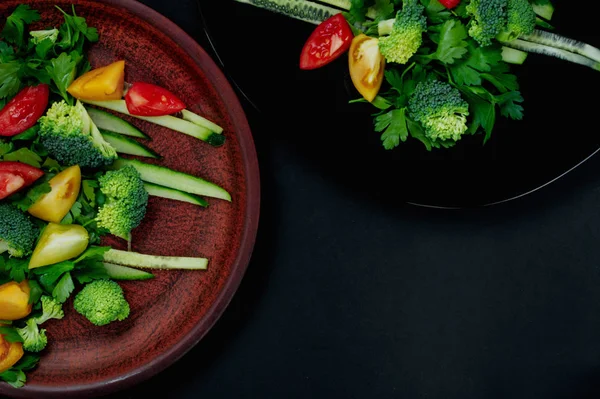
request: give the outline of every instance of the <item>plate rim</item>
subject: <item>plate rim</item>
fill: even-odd
[[[231,272],[223,288],[207,311],[205,317],[198,323],[177,343],[144,365],[126,373],[110,378],[87,384],[67,385],[26,385],[18,389],[6,384],[0,386],[0,394],[5,394],[16,398],[43,397],[91,397],[110,394],[136,385],[154,376],[175,363],[198,344],[217,322],[228,306],[242,281],[251,259],[257,237],[260,213],[261,188],[258,159],[254,141],[245,110],[226,75],[199,42],[174,22],[149,6],[136,0],[101,0],[106,4],[122,8],[161,31],[172,40],[176,42],[196,64],[202,67],[203,72],[212,83],[219,82],[219,94],[223,101],[232,112],[227,113],[239,142],[242,164],[245,170],[246,197],[244,205],[246,212],[240,236],[240,248],[231,267]],[[81,0],[91,2],[95,0]]]

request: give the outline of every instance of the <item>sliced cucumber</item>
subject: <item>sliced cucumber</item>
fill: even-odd
[[[145,271],[126,266],[116,264],[108,263],[102,263],[109,277],[115,280],[145,280],[154,278],[153,274]]]
[[[130,165],[136,168],[144,181],[166,187],[197,195],[211,197],[231,201],[231,196],[225,189],[213,183],[193,175],[173,170],[163,166],[150,164],[137,160],[131,159],[119,158],[109,167],[112,169],[118,169],[127,165]]]
[[[151,138],[136,127],[119,117],[103,110],[91,107],[85,107],[93,121],[100,130],[105,130],[129,136],[137,137],[147,139]]]
[[[124,266],[136,267],[144,269],[164,269],[197,270],[203,270],[207,269],[208,262],[208,258],[196,257],[162,256],[158,255],[150,255],[129,251],[111,249],[104,253],[104,261],[108,263]]]
[[[552,19],[555,8],[549,1],[549,3],[542,5],[536,4],[532,4],[533,9],[536,15],[537,15],[543,18],[548,21]]]
[[[524,63],[529,53],[522,51],[504,46],[502,48],[502,57],[503,61],[512,64],[520,65]]]
[[[223,128],[216,124],[201,116],[186,109],[181,111],[183,119],[195,124],[206,128],[210,130],[215,133],[220,134],[223,132]]]
[[[81,100],[85,103],[107,109],[126,115],[165,127],[179,132],[197,138],[214,146],[219,146],[223,144],[225,140],[223,136],[215,133],[205,127],[201,126],[183,119],[171,115],[148,117],[135,115],[131,115],[128,110],[124,100],[96,101],[86,100]]]
[[[113,146],[118,153],[153,158],[158,159],[163,158],[158,153],[146,146],[140,143],[133,138],[109,131],[104,130],[100,130],[103,137],[111,146]]]
[[[149,195],[159,197],[175,200],[186,202],[196,205],[204,207],[208,207],[208,202],[202,197],[179,190],[146,182],[145,181],[144,186]]]
[[[340,13],[340,10],[335,8],[303,0],[235,0],[238,2],[248,4],[303,21],[314,24],[318,24],[336,14]]]

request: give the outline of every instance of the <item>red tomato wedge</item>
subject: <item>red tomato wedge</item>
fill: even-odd
[[[300,69],[307,70],[319,68],[335,60],[349,49],[352,39],[354,36],[350,27],[343,15],[340,13],[332,16],[319,24],[309,37],[303,47],[300,58]]]
[[[36,124],[38,120],[44,113],[48,104],[49,96],[49,87],[45,83],[40,85],[27,87],[23,89],[0,110],[0,136],[13,136],[23,132]]]
[[[442,5],[448,9],[452,9],[456,7],[460,4],[460,0],[439,0]]]
[[[21,162],[5,161],[0,161],[0,200],[5,198],[25,187],[29,186],[45,174],[42,170]]]
[[[161,116],[174,114],[181,111],[186,108],[185,104],[178,97],[168,90],[159,86],[143,82],[134,82],[125,95],[125,100],[128,110],[131,115],[146,116]]]

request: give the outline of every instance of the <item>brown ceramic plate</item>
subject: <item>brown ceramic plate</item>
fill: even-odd
[[[90,49],[89,58],[94,67],[119,59],[126,59],[126,80],[142,80],[162,85],[180,95],[190,109],[203,115],[222,126],[227,139],[225,146],[215,148],[189,136],[133,121],[154,139],[148,145],[163,155],[162,164],[203,177],[222,186],[232,194],[232,202],[209,199],[210,206],[206,209],[175,201],[150,198],[146,220],[133,233],[133,250],[153,254],[208,257],[209,265],[207,271],[156,271],[154,280],[121,283],[131,306],[131,316],[125,321],[102,327],[94,327],[72,309],[72,301],[65,303],[65,319],[47,321],[48,345],[37,368],[29,373],[26,387],[15,389],[4,383],[0,383],[0,395],[37,398],[80,397],[110,393],[138,383],[168,367],[200,341],[222,313],[238,286],[249,261],[255,240],[259,214],[259,173],[254,144],[245,114],[231,86],[209,55],[188,35],[170,21],[146,6],[132,0],[106,0],[101,2],[85,0],[59,1],[37,0],[26,1],[2,0],[0,10],[3,20],[17,4],[26,3],[42,13],[41,27],[60,23],[62,19],[54,4],[68,10],[74,3],[77,14],[86,18],[89,25],[99,28],[100,41]],[[112,242],[123,248],[123,242]]]

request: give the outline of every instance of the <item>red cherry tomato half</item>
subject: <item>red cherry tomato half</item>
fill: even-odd
[[[353,33],[348,23],[342,14],[338,13],[319,24],[309,37],[303,47],[300,58],[300,69],[307,70],[319,68],[331,62],[340,56],[349,49],[353,37]]]
[[[456,7],[460,4],[460,0],[439,0],[442,5],[448,9],[452,9]]]
[[[48,104],[49,94],[49,87],[45,83],[40,85],[27,87],[23,89],[0,110],[0,136],[13,136],[23,132],[36,124],[38,120],[44,113]]]
[[[185,104],[176,96],[171,92],[164,88],[149,83],[141,82],[134,82],[125,95],[126,106],[132,115],[145,116],[160,116],[173,114],[181,111],[186,108]]]
[[[25,187],[29,186],[45,174],[42,170],[24,163],[9,161],[0,161],[0,200],[5,198]]]

